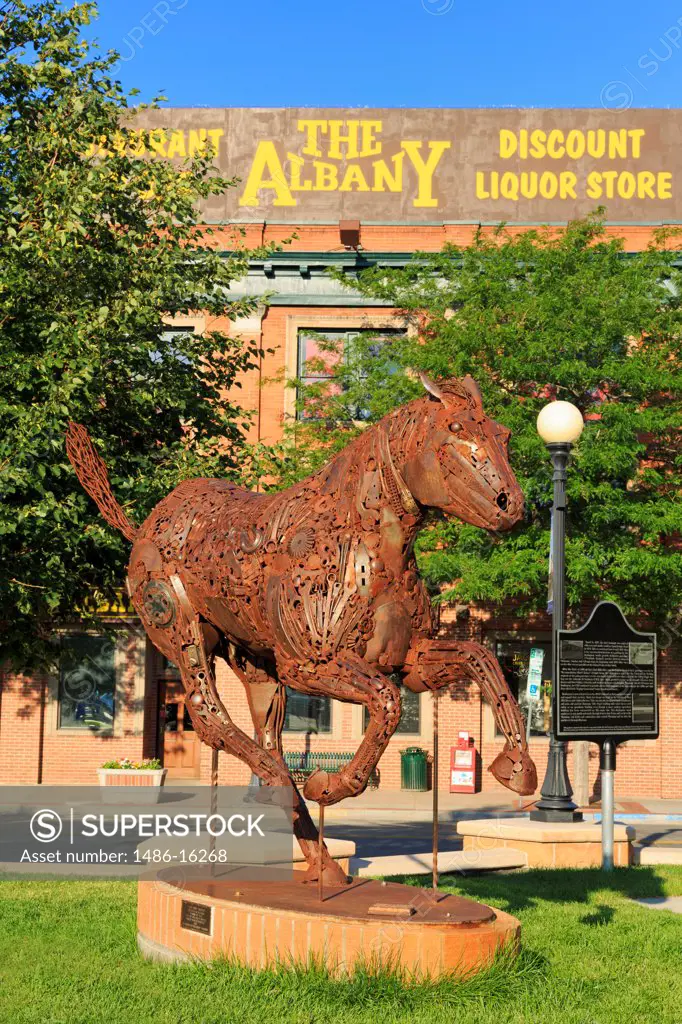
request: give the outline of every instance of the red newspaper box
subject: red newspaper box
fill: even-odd
[[[457,746],[451,748],[450,775],[450,793],[476,793],[476,750],[473,737],[467,732],[459,732]]]

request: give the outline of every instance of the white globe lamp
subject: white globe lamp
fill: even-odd
[[[537,418],[537,429],[540,436],[547,444],[566,443],[570,444],[576,441],[581,435],[584,425],[583,417],[579,409],[570,402],[562,401],[554,401],[543,407]]]

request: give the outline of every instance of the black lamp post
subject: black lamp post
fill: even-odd
[[[552,559],[552,662],[556,673],[557,632],[565,627],[565,533],[567,468],[573,443],[582,434],[583,420],[580,412],[572,403],[557,401],[544,406],[538,417],[537,428],[549,451],[553,469],[553,502],[551,535]],[[547,770],[541,790],[541,798],[530,813],[531,820],[550,822],[572,822],[582,820],[582,816],[571,798],[573,793],[566,766],[566,742],[557,740],[554,729],[555,718],[553,693]]]

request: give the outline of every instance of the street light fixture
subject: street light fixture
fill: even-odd
[[[553,468],[553,502],[551,532],[552,570],[552,654],[554,670],[556,674],[557,633],[565,627],[565,533],[567,468],[573,443],[580,437],[584,424],[580,410],[570,402],[554,401],[545,406],[540,412],[537,419],[538,432],[549,450]],[[582,816],[571,799],[573,791],[568,776],[566,764],[566,742],[557,740],[555,732],[554,699],[553,695],[547,770],[542,786],[540,799],[529,815],[532,820],[550,822],[569,822],[582,820]]]
[[[570,445],[579,438],[583,430],[584,424],[582,415],[577,407],[570,402],[562,401],[554,401],[543,407],[537,418],[537,429],[540,436],[548,445],[553,443],[566,444]]]

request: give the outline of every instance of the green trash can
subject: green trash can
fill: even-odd
[[[401,790],[427,791],[427,758],[426,751],[418,747],[410,747],[400,752],[401,756]]]

